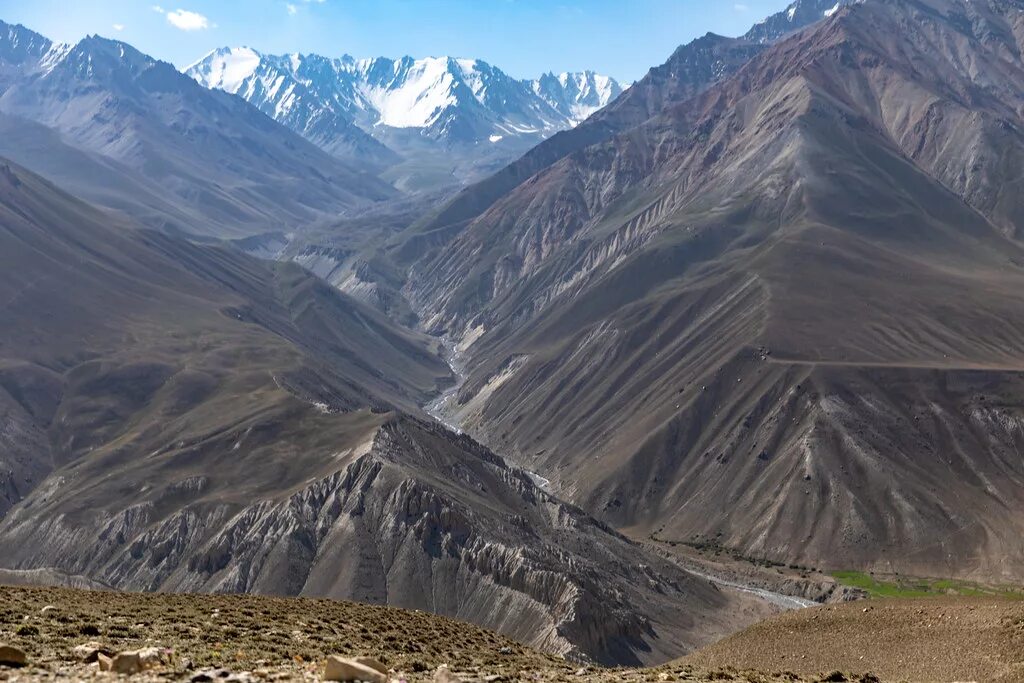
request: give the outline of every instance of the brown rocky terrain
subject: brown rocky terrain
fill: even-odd
[[[330,655],[373,658],[391,672],[394,681],[575,681],[594,683],[617,681],[744,681],[766,683],[822,680],[826,675],[799,676],[789,673],[765,673],[720,666],[706,667],[681,662],[650,669],[612,669],[574,664],[530,649],[490,631],[423,612],[335,601],[252,596],[136,594],[0,586],[0,641],[21,651],[29,665],[13,669],[0,664],[0,680],[17,681],[62,680],[126,680],[122,677],[100,671],[100,664],[81,660],[97,658],[96,650],[112,654],[155,648],[152,669],[130,676],[131,680],[231,681],[324,680],[324,660]],[[876,680],[851,674],[830,680]]]

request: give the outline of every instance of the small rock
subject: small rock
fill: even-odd
[[[99,670],[106,672],[112,671],[113,663],[113,658],[102,652],[97,653],[97,661]]]
[[[142,672],[156,667],[163,663],[161,652],[158,648],[151,647],[133,651],[128,651],[117,654],[113,659],[111,671],[121,674],[133,674]]]
[[[444,664],[438,667],[433,678],[434,683],[461,683],[462,679],[452,672],[451,671],[448,665]]]
[[[75,646],[72,651],[75,658],[84,663],[92,663],[97,661],[100,653],[104,654],[109,658],[114,654],[113,650],[108,649],[100,643],[94,641]]]
[[[503,646],[498,650],[499,654],[506,655],[511,655],[512,653],[512,648],[507,646]]]
[[[387,667],[375,658],[363,656],[355,658],[356,662],[362,665],[373,669],[386,676],[387,676],[389,672]]]
[[[324,679],[331,681],[363,681],[367,683],[387,683],[388,677],[373,668],[364,665],[355,660],[332,655],[327,658],[325,666]]]
[[[143,668],[141,660],[137,652],[125,652],[117,654],[112,660],[111,669],[114,673],[131,675],[142,672]]]
[[[57,607],[53,605],[47,605],[40,610],[40,614],[46,615],[57,611]]]
[[[18,648],[8,645],[0,643],[0,667],[6,666],[9,667],[21,667],[27,665],[27,657],[25,652]]]

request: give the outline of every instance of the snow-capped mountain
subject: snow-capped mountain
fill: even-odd
[[[367,207],[396,195],[389,183],[365,171],[365,164],[351,165],[331,155],[237,97],[204,88],[173,66],[143,53],[126,43],[91,35],[73,44],[57,43],[27,29],[0,22],[0,155],[36,172],[96,204],[131,215],[150,227],[214,237],[242,237],[276,228],[286,229]]]
[[[852,4],[861,0],[795,0],[784,10],[769,17],[755,25],[743,38],[761,43],[770,43],[787,34],[810,25],[837,12],[843,6]]]
[[[619,95],[623,89],[614,79],[589,72],[545,75],[536,80],[518,80],[481,60],[444,57],[387,59],[328,58],[317,55],[264,55],[250,48],[224,48],[213,51],[185,70],[204,86],[237,94],[281,122],[333,152],[338,131],[345,131],[350,139],[359,137],[353,126],[379,140],[399,147],[412,131],[420,138],[449,147],[498,143],[520,138],[528,145],[575,125]]]
[[[619,95],[622,89],[618,82],[609,77],[600,75],[590,71],[573,73],[546,74],[531,83],[533,92],[557,110],[568,116],[574,123],[578,123],[609,103]]]

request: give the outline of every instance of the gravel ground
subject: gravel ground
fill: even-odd
[[[430,614],[336,601],[248,596],[166,595],[102,592],[47,588],[0,587],[0,641],[25,651],[29,665],[21,668],[0,668],[0,680],[15,681],[119,679],[116,675],[100,671],[97,665],[77,662],[73,648],[94,641],[114,652],[157,646],[165,655],[166,663],[151,671],[131,677],[135,680],[221,680],[226,683],[283,680],[321,681],[326,655],[373,656],[393,670],[393,681],[432,681],[439,666],[447,665],[464,681],[692,681],[731,680],[763,682],[813,680],[820,678],[743,672],[722,665],[707,669],[682,661],[654,669],[633,670],[587,667],[534,651],[487,630]]]

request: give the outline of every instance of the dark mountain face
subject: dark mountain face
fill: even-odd
[[[1024,353],[1019,343],[1023,253],[1015,240],[1018,174],[1009,172],[1020,148],[1021,3],[873,0],[837,10],[828,20],[765,49],[731,76],[635,128],[570,154],[519,184],[464,223],[437,230],[437,246],[415,265],[407,291],[426,324],[459,342],[470,375],[449,415],[494,448],[552,479],[557,490],[613,523],[683,541],[712,538],[747,554],[840,568],[845,566],[1019,579],[1018,522],[1001,511],[1022,507],[1019,426],[1024,418],[1018,372]]]
[[[0,29],[0,73],[4,74],[0,106],[9,126],[26,121],[16,140],[0,143],[0,150],[89,199],[131,212],[136,217],[158,227],[211,236],[234,236],[302,225],[395,195],[393,188],[366,173],[351,168],[238,99],[203,88],[169,64],[154,60],[123,43],[90,36],[74,46],[55,46],[36,34],[4,25]],[[84,154],[105,165],[121,167],[130,177],[113,186],[98,187],[91,176],[80,172],[80,163],[67,163],[69,156]],[[62,145],[38,155],[18,156],[28,139],[41,140],[45,133],[33,123],[60,133]],[[152,183],[177,206],[175,211],[140,201],[130,188],[140,182]]]

